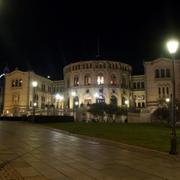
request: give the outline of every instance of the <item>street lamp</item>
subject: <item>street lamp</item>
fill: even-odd
[[[125,104],[128,106],[129,105],[129,101],[127,100],[125,100]]]
[[[38,82],[37,81],[33,81],[32,83],[33,91],[33,122],[35,118],[35,109],[37,105],[37,102],[35,102],[35,89],[38,85]]]
[[[166,98],[165,100],[167,104],[168,103],[170,102],[170,98]]]
[[[172,119],[172,130],[171,139],[170,146],[171,144],[170,151],[169,153],[175,155],[173,154],[177,154],[177,150],[176,133],[176,120],[175,113],[176,115],[175,110],[176,112],[175,105],[175,75],[174,68],[175,60],[174,56],[178,48],[179,44],[180,43],[176,40],[172,39],[173,40],[169,40],[166,45],[167,45],[167,48],[171,56],[172,60],[172,76],[171,74],[172,80],[171,78],[172,84],[172,101],[171,99],[172,103],[171,107]]]
[[[77,95],[75,91],[72,91],[71,94],[73,98],[73,114],[75,121],[76,119],[77,111],[76,113],[77,109],[77,108],[79,104]]]

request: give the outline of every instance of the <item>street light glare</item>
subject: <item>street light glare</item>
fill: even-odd
[[[95,98],[99,98],[99,94],[96,92],[94,95]]]
[[[56,94],[55,97],[58,101],[59,100],[61,96],[59,95],[61,94]]]
[[[76,96],[76,92],[72,91],[74,92],[71,92],[71,94],[74,98]]]
[[[55,95],[56,100],[60,100],[60,101],[64,100],[64,97],[62,96],[58,93]]]
[[[166,102],[170,102],[170,98],[166,98]]]
[[[170,40],[169,40],[166,45],[167,45],[168,50],[170,54],[175,54],[179,46],[179,42],[176,40],[172,40],[174,39]]]
[[[129,103],[129,101],[127,100],[125,100],[125,104],[128,105]]]
[[[32,84],[33,87],[37,87],[38,83],[37,81],[33,81]]]

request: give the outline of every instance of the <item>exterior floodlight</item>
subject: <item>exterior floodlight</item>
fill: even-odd
[[[166,45],[167,45],[167,48],[170,54],[175,54],[179,46],[179,42],[176,40],[169,40]]]
[[[167,103],[170,102],[170,98],[166,98],[166,101]]]
[[[64,100],[64,97],[60,95],[59,101],[60,99],[60,101]]]
[[[34,101],[33,106],[36,107],[37,105],[36,101],[35,103]]]
[[[76,92],[74,90],[72,93],[71,91],[71,94],[74,98],[76,96]]]
[[[33,81],[32,84],[33,87],[37,87],[38,86],[38,82],[37,81]]]
[[[57,93],[55,96],[56,100],[59,100],[61,96],[59,96],[61,95]]]
[[[96,92],[94,95],[95,98],[98,98],[99,96],[100,95]]]
[[[75,102],[76,107],[79,103],[78,101],[75,101]]]
[[[129,103],[129,101],[127,100],[125,100],[125,104],[128,105]]]

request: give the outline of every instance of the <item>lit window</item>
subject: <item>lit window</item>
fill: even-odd
[[[80,77],[76,76],[74,78],[74,86],[79,86],[79,78]]]
[[[91,77],[89,75],[85,75],[84,80],[84,84],[86,85],[90,85],[91,83]]]
[[[116,77],[117,76],[113,75],[112,74],[110,84],[112,85],[116,85]]]
[[[103,84],[104,84],[104,76],[102,75],[98,75],[97,77],[97,81],[98,85]]]
[[[19,81],[19,87],[22,87],[22,84],[23,82],[21,78]]]
[[[15,80],[12,80],[12,87],[15,87]]]

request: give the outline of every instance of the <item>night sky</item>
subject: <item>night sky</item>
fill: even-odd
[[[8,65],[11,71],[16,67],[23,70],[33,70],[37,73],[44,75],[50,75],[54,79],[62,78],[62,70],[65,65],[71,62],[75,62],[81,60],[95,59],[97,55],[97,43],[99,39],[100,45],[100,59],[117,59],[128,64],[132,65],[135,73],[139,74],[143,73],[143,61],[151,60],[160,57],[169,57],[165,47],[165,43],[168,37],[175,37],[180,38],[180,9],[178,4],[172,3],[174,1],[150,4],[146,1],[143,3],[134,3],[130,2],[117,4],[112,1],[100,3],[89,1],[84,1],[80,3],[79,1],[45,0],[0,0],[0,70],[3,71],[3,68]],[[180,56],[177,53],[177,58]]]

